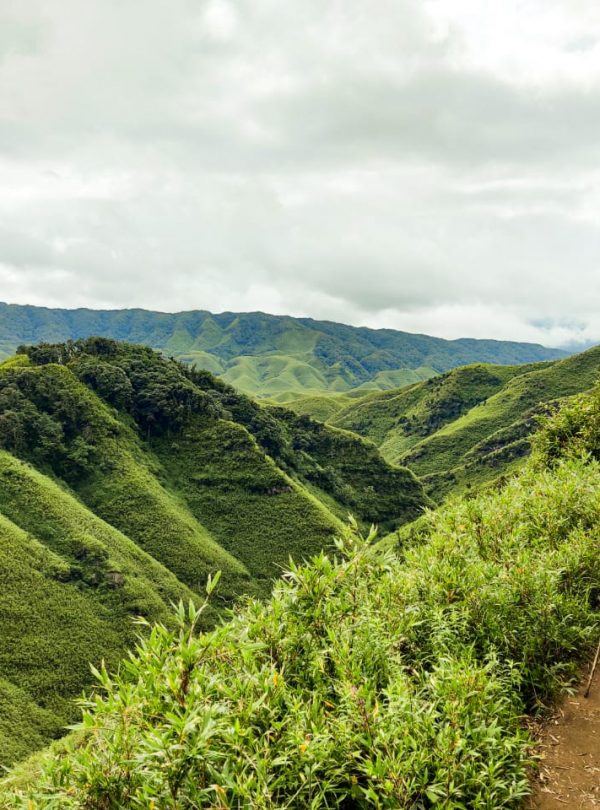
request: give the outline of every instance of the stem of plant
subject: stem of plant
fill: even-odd
[[[595,654],[595,655],[586,689],[584,693],[584,697],[587,698],[589,695],[590,690],[596,667],[597,667],[598,661],[600,654],[600,641]]]

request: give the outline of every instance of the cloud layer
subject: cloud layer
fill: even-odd
[[[600,7],[588,0],[382,0],[281,1],[277,0],[128,0],[60,1],[20,0],[0,10],[0,299],[55,306],[144,307],[161,309],[264,310],[442,335],[527,339],[557,346],[600,340],[600,224]]]

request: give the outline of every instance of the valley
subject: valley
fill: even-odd
[[[0,515],[2,522],[2,579],[8,583],[0,595],[1,612],[5,626],[0,647],[2,764],[7,764],[40,746],[74,718],[72,700],[91,679],[88,662],[115,666],[135,639],[134,616],[155,622],[167,618],[171,604],[199,596],[210,573],[223,572],[216,613],[242,594],[265,595],[291,556],[300,561],[331,545],[350,511],[365,525],[374,522],[391,529],[419,515],[428,500],[413,473],[387,464],[372,444],[351,433],[330,428],[281,408],[263,408],[205,372],[194,372],[149,350],[99,338],[77,343],[33,347],[0,366]]]
[[[407,465],[423,482],[429,495],[438,502],[451,493],[460,493],[489,482],[520,467],[530,450],[529,438],[539,425],[539,419],[557,407],[562,399],[590,389],[600,374],[600,348],[596,347],[562,360],[516,366],[471,365],[448,372],[430,380],[394,391],[373,393],[363,397],[336,395],[297,398],[288,401],[287,406],[297,412],[324,419],[327,424],[355,432],[372,440],[389,463]]]
[[[505,807],[519,805],[528,794],[528,742],[519,729],[519,715],[549,706],[588,655],[597,623],[598,558],[594,537],[600,518],[598,388],[600,349],[526,365],[471,364],[386,392],[303,393],[253,400],[210,372],[165,357],[149,348],[96,337],[62,343],[25,346],[0,366],[0,566],[5,586],[0,594],[3,631],[0,647],[0,750],[4,766],[15,766],[0,789],[15,808],[24,796],[46,809],[60,769],[75,807],[86,806],[92,789],[125,807],[148,791],[156,804],[170,783],[144,752],[151,739],[166,746],[177,721],[189,725],[185,745],[199,745],[233,774],[222,795],[186,756],[176,807],[253,795],[257,789],[277,808],[290,799],[286,779],[299,786],[293,765],[280,785],[273,761],[262,761],[263,778],[239,769],[239,740],[217,724],[211,749],[195,737],[198,705],[216,705],[243,727],[242,694],[265,707],[265,729],[289,718],[268,754],[246,738],[254,757],[290,758],[290,746],[306,746],[324,803],[343,796],[390,796],[387,807],[410,807],[417,797],[454,796],[452,808],[476,794]],[[122,750],[106,746],[106,732],[119,724],[134,683],[140,692],[133,702],[164,706],[150,715],[136,713],[131,740],[142,782],[120,783]],[[187,655],[206,655],[214,662],[190,681],[190,700],[172,691]],[[440,722],[473,756],[493,764],[483,783],[452,742],[435,736]],[[418,739],[410,778],[395,759],[408,756],[395,733],[400,726]],[[80,705],[73,700],[100,678],[102,695]],[[97,730],[61,737],[83,709],[84,723]],[[333,711],[303,714],[317,693]],[[97,768],[111,773],[111,788],[96,781]],[[375,725],[360,728],[362,705]],[[412,719],[402,714],[405,698],[417,713]],[[155,660],[164,661],[148,681]]]
[[[596,645],[599,623],[600,563],[597,540],[600,524],[600,388],[569,400],[535,436],[533,452],[522,471],[497,489],[429,511],[405,531],[397,548],[377,540],[374,529],[365,537],[355,522],[341,531],[333,549],[317,553],[307,565],[290,562],[269,598],[240,603],[226,622],[207,632],[198,632],[219,583],[209,579],[197,608],[182,602],[170,621],[144,625],[137,647],[118,673],[96,670],[97,693],[80,703],[84,719],[77,732],[15,769],[3,782],[6,807],[66,807],[235,807],[249,802],[261,807],[321,807],[336,806],[406,808],[421,806],[514,808],[525,805],[532,788],[534,742],[523,722],[523,715],[540,715],[574,682]]]

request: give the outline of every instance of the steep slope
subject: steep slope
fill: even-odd
[[[467,484],[480,483],[494,479],[502,472],[512,469],[529,451],[528,437],[533,431],[537,423],[536,415],[545,413],[553,401],[588,390],[597,380],[600,369],[600,346],[585,353],[515,376],[500,390],[449,424],[412,447],[410,451],[399,457],[420,475],[427,477],[429,486],[440,494],[453,489],[463,489]]]
[[[502,473],[516,468],[529,451],[528,437],[537,425],[537,417],[552,407],[553,401],[589,389],[600,373],[600,346],[559,361],[519,366],[476,365],[454,370],[429,381],[396,391],[369,395],[337,411],[328,422],[369,437],[379,446],[382,454],[388,461],[407,465],[426,482],[430,493],[438,499],[451,491],[459,491],[472,485],[492,480]]]
[[[420,441],[454,420],[501,389],[512,378],[537,366],[497,366],[478,364],[453,370],[428,381],[394,391],[378,393],[356,400],[338,412],[331,421],[335,425],[370,437],[379,445],[386,444],[389,453],[401,454]]]
[[[564,352],[530,344],[501,341],[463,339],[450,341],[386,329],[377,330],[303,318],[252,313],[214,313],[195,311],[173,314],[137,310],[107,311],[49,309],[0,303],[0,355],[10,355],[19,344],[63,341],[97,335],[144,344],[219,375],[239,389],[249,393],[272,397],[287,392],[345,391],[360,386],[378,389],[397,387],[461,365],[477,362],[508,364],[532,362],[564,356]]]
[[[90,681],[89,661],[98,666],[102,658],[115,667],[136,635],[132,619],[141,614],[151,621],[168,619],[171,602],[193,596],[169,571],[114,528],[91,513],[63,487],[2,450],[0,454],[0,594],[0,764],[6,764],[29,753],[60,732],[75,716],[72,700]]]
[[[0,365],[0,640],[0,764],[15,761],[58,733],[73,716],[72,697],[91,681],[87,661],[115,666],[133,640],[133,617],[142,615],[152,622],[167,619],[170,603],[202,595],[209,574],[222,571],[217,607],[230,605],[239,594],[265,595],[291,555],[301,560],[330,545],[349,510],[364,524],[376,520],[390,530],[421,513],[427,500],[414,474],[384,462],[373,443],[282,409],[260,406],[205,372],[192,371],[149,350],[100,338],[81,342],[33,347]],[[215,621],[215,610],[206,615],[207,624]]]
[[[97,379],[99,373],[105,373],[102,381],[108,396],[117,404],[121,403],[121,384],[126,392],[129,379],[119,368],[106,365],[94,368],[86,357],[79,357],[76,369],[55,363],[32,364],[16,360],[0,368],[0,426],[5,432],[2,443],[8,449],[65,481],[93,511],[129,536],[182,580],[193,587],[204,581],[211,570],[224,569],[226,583],[247,575],[243,567],[212,539],[207,529],[192,516],[180,498],[161,483],[158,465],[143,445],[134,427],[119,417],[119,413],[78,378],[77,373],[84,379]]]
[[[267,591],[273,576],[277,576],[291,555],[303,558],[313,553],[315,548],[330,545],[332,534],[341,526],[325,505],[310,495],[302,484],[285,473],[261,449],[252,435],[242,426],[232,422],[217,421],[212,424],[198,424],[195,420],[175,440],[161,436],[152,441],[152,447],[174,487],[180,492],[194,515],[208,524],[215,538],[249,570],[255,582],[264,584]]]
[[[200,614],[179,609],[175,630],[156,626],[115,678],[99,672],[100,695],[87,700],[78,737],[41,755],[4,781],[7,806],[53,808],[241,808],[425,808],[518,808],[531,792],[535,742],[524,716],[536,717],[575,683],[582,664],[594,654],[600,618],[600,388],[570,402],[535,439],[536,452],[523,471],[499,488],[428,511],[415,535],[404,539],[396,554],[348,529],[332,554],[321,553],[305,566],[292,564],[268,600],[242,605],[226,624],[205,635],[195,632]]]

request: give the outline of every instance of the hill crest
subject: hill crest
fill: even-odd
[[[527,343],[467,338],[450,340],[388,329],[374,329],[306,318],[270,315],[262,312],[213,314],[203,309],[177,313],[163,313],[140,309],[109,310],[59,309],[0,303],[0,358],[10,356],[20,344],[57,343],[96,335],[149,346],[188,364],[208,369],[246,393],[276,398],[287,392],[345,392],[362,386],[381,390],[416,381],[412,372],[429,376],[475,362],[518,364],[566,357],[568,352]]]

